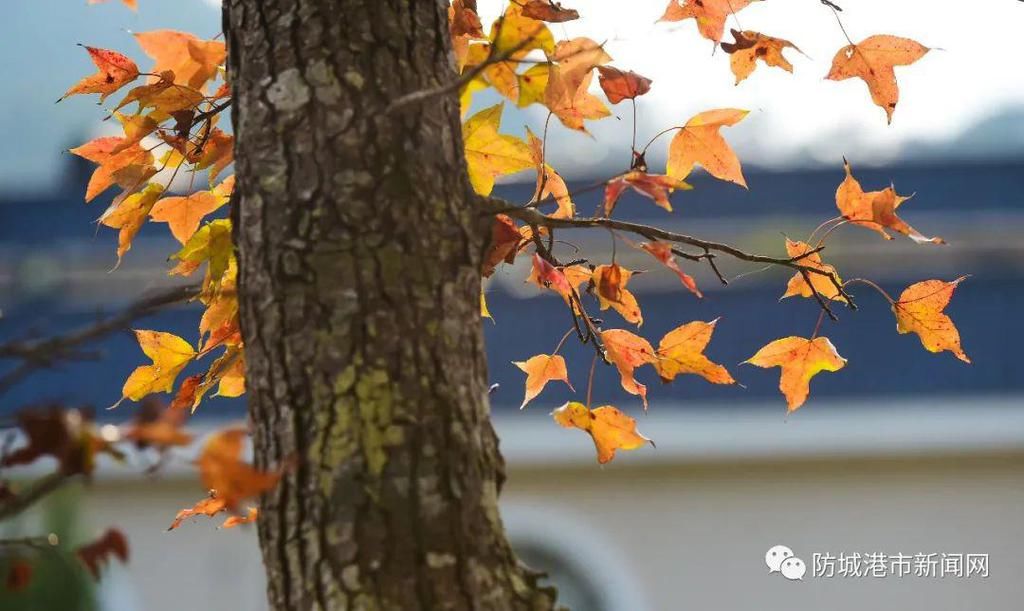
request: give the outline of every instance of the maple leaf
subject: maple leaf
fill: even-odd
[[[740,31],[733,29],[731,33],[735,39],[734,43],[721,43],[721,48],[730,55],[730,67],[736,78],[737,85],[746,78],[755,70],[757,60],[764,62],[767,66],[779,67],[792,74],[794,66],[783,56],[783,50],[790,47],[800,53],[800,49],[787,40],[769,36],[753,31]]]
[[[111,527],[106,532],[91,543],[80,546],[75,550],[75,554],[84,565],[94,579],[99,580],[101,569],[113,558],[118,558],[123,564],[128,561],[129,551],[126,537],[122,532]]]
[[[492,225],[490,247],[485,256],[481,271],[482,277],[491,277],[497,265],[503,262],[513,263],[522,241],[522,236],[517,226],[512,218],[503,214],[497,214]]]
[[[154,159],[151,152],[140,147],[137,142],[126,144],[126,139],[118,137],[100,137],[68,151],[99,165],[92,174],[86,189],[85,201],[89,202],[111,186],[117,185],[127,189],[139,188],[157,172],[153,164]]]
[[[576,10],[563,7],[556,2],[547,0],[528,0],[522,7],[522,12],[523,16],[533,19],[547,22],[558,23],[575,20],[579,18],[579,14]]]
[[[588,38],[580,37],[571,40],[559,42],[548,58],[553,64],[550,68],[544,99],[544,104],[565,126],[575,130],[586,132],[584,121],[609,117],[611,113],[599,99],[588,92],[593,76],[593,69],[612,60],[611,56],[604,51],[603,46]]]
[[[161,453],[172,447],[186,447],[192,442],[193,436],[180,429],[188,416],[188,408],[192,403],[196,389],[203,378],[197,375],[185,378],[170,405],[165,407],[162,402],[148,398],[143,401],[132,422],[122,434],[122,438],[133,442],[138,449],[152,447]]]
[[[845,46],[836,53],[830,70],[825,79],[839,81],[855,77],[863,80],[868,87],[873,102],[885,110],[890,125],[899,96],[899,92],[893,66],[904,66],[912,64],[925,55],[930,49],[913,40],[889,35],[873,35],[858,43]]]
[[[259,512],[257,507],[249,507],[246,515],[242,516],[236,515],[227,517],[221,526],[223,528],[232,528],[241,525],[254,523],[258,518]]]
[[[671,213],[672,209],[669,197],[674,190],[689,190],[693,187],[681,179],[665,175],[654,175],[638,170],[631,170],[608,181],[605,189],[604,208],[605,216],[610,216],[623,192],[629,188],[652,200],[659,206]]]
[[[554,380],[559,380],[565,382],[573,392],[574,390],[568,378],[566,364],[564,358],[559,355],[551,355],[542,354],[533,356],[524,362],[512,362],[519,368],[527,374],[524,399],[520,407],[521,410],[533,399],[538,396],[548,382]]]
[[[792,336],[776,340],[764,346],[753,356],[745,362],[762,368],[781,367],[780,390],[787,400],[788,412],[793,412],[803,405],[809,393],[809,383],[812,377],[823,371],[835,372],[843,368],[847,361],[837,353],[836,349],[826,337],[818,337],[811,339]]]
[[[160,200],[155,204],[150,212],[151,219],[155,222],[167,222],[172,234],[181,244],[187,244],[196,232],[202,219],[217,210],[228,202],[228,198],[220,196],[211,191],[200,191],[184,196],[176,196],[166,197]]]
[[[138,7],[137,0],[121,0],[122,4],[131,9],[137,11]],[[109,0],[88,0],[88,4],[99,4],[107,2]]]
[[[885,229],[890,229],[907,236],[917,243],[925,243],[944,244],[944,239],[937,237],[926,237],[909,225],[896,215],[897,208],[911,197],[898,195],[892,185],[880,191],[864,192],[859,182],[853,177],[850,164],[844,159],[845,178],[836,191],[836,205],[843,217],[853,224],[873,229],[887,239],[892,239]]]
[[[754,0],[670,0],[663,15],[658,21],[674,22],[691,18],[695,19],[699,31],[702,36],[716,43],[720,42],[723,35],[725,22],[728,16],[750,5]]]
[[[634,99],[649,92],[652,84],[651,80],[632,71],[625,72],[610,66],[598,66],[599,78],[599,83],[611,104],[616,104],[626,99]]]
[[[600,464],[605,464],[614,458],[617,449],[630,450],[639,448],[648,443],[654,446],[653,441],[636,431],[636,421],[613,406],[603,406],[590,410],[580,402],[569,402],[551,412],[555,422],[566,428],[579,428],[592,436],[597,452],[597,459]]]
[[[134,237],[145,223],[151,210],[164,191],[163,186],[158,184],[150,183],[140,192],[129,195],[101,216],[99,222],[108,227],[119,229],[117,255],[119,263],[130,248]]]
[[[481,317],[489,318],[492,322],[496,322],[494,318],[489,311],[486,300],[485,294],[482,287],[481,289],[480,296],[480,309]]]
[[[195,160],[195,170],[203,170],[209,168],[208,179],[211,188],[220,173],[233,162],[233,149],[234,137],[217,128],[213,128],[207,136],[201,148],[193,153]]]
[[[200,91],[208,81],[216,76],[219,67],[223,64],[226,57],[226,46],[224,42],[213,40],[203,40],[191,34],[172,30],[157,30],[134,34],[143,51],[156,62],[150,72],[159,74],[166,70],[173,71],[177,83]]]
[[[206,224],[194,233],[179,251],[170,257],[182,262],[170,272],[176,275],[189,275],[197,269],[204,262],[208,263],[207,276],[215,283],[220,282],[229,269],[233,256],[233,245],[231,241],[231,225],[229,219],[219,219]]]
[[[123,54],[109,50],[84,46],[98,70],[95,74],[85,77],[65,92],[58,102],[72,95],[95,93],[99,93],[101,103],[111,94],[136,78],[139,74],[138,68],[132,60]]]
[[[240,459],[247,434],[243,428],[228,428],[211,435],[205,444],[196,461],[201,481],[204,487],[211,491],[209,497],[199,502],[191,508],[179,511],[169,529],[175,528],[185,519],[194,515],[203,515],[212,516],[222,511],[235,511],[242,500],[257,496],[275,487],[284,470],[260,471]]]
[[[245,391],[245,369],[244,354],[241,345],[230,345],[223,355],[214,361],[205,375],[201,384],[197,387],[192,404],[192,412],[196,409],[205,395],[214,385],[218,385],[218,390],[215,396],[234,397],[241,396]]]
[[[652,241],[639,244],[640,248],[647,252],[665,266],[674,272],[679,278],[682,284],[699,298],[704,296],[697,286],[695,280],[689,275],[682,271],[674,257],[673,246],[670,242],[656,241]]]
[[[646,386],[636,381],[634,375],[634,370],[645,364],[655,364],[657,360],[654,349],[647,340],[626,330],[618,329],[609,329],[601,332],[601,339],[606,351],[608,359],[614,364],[620,375],[622,388],[631,394],[641,396],[645,412],[647,408]]]
[[[533,159],[529,146],[519,138],[498,132],[504,104],[500,103],[482,110],[471,117],[462,126],[465,155],[470,181],[475,191],[481,195],[489,195],[493,189],[495,178],[502,175],[511,174],[533,167]]]
[[[124,456],[103,436],[95,425],[91,412],[86,410],[66,409],[56,405],[51,405],[44,409],[21,410],[16,416],[17,425],[24,435],[25,445],[8,453],[0,461],[0,466],[6,467],[31,463],[43,456],[52,456],[58,463],[59,472],[64,475],[91,474],[95,467],[95,456],[101,452],[120,460]]]
[[[210,496],[197,502],[193,507],[179,510],[171,524],[167,530],[173,530],[180,526],[186,519],[201,515],[212,517],[222,512],[228,511],[225,501],[211,492]]]
[[[566,184],[560,175],[548,164],[544,160],[543,142],[538,138],[527,127],[527,140],[531,155],[537,174],[536,187],[533,201],[544,201],[548,196],[552,196],[557,205],[557,210],[549,216],[555,218],[573,218],[575,214],[575,207],[572,201]]]
[[[542,21],[530,17],[525,14],[524,7],[517,3],[510,3],[503,15],[496,20],[491,27],[490,38],[495,47],[496,54],[502,56],[509,54],[510,59],[522,59],[531,51],[535,49],[550,53],[555,47],[554,37]]]
[[[573,300],[574,291],[578,294],[578,287],[584,282],[590,281],[592,274],[591,270],[581,265],[574,265],[562,268],[555,267],[535,253],[533,259],[533,266],[527,281],[540,287],[549,289],[557,293],[562,297],[566,304],[571,306],[574,312],[578,313],[578,309]]]
[[[703,353],[710,341],[718,319],[709,322],[695,321],[684,324],[667,333],[660,341],[657,353],[656,369],[663,382],[670,382],[681,374],[695,374],[714,384],[734,384],[735,380],[724,367],[711,361]]]
[[[550,75],[551,66],[545,63],[533,65],[525,71],[516,75],[518,87],[518,91],[517,106],[522,108],[534,103],[543,103]]]
[[[897,320],[897,330],[899,334],[916,333],[919,337],[924,348],[930,352],[950,351],[960,360],[966,363],[972,362],[962,349],[959,333],[953,322],[943,311],[950,301],[956,288],[967,276],[963,276],[951,282],[946,282],[939,280],[929,280],[916,283],[904,290],[899,299],[891,305]]]
[[[136,337],[144,353],[152,360],[154,364],[140,366],[133,371],[124,384],[122,391],[122,401],[126,398],[137,401],[152,393],[161,392],[170,392],[179,373],[197,356],[191,344],[174,334],[148,330],[134,330]]]
[[[634,295],[625,288],[634,272],[614,264],[597,266],[592,273],[592,280],[596,289],[600,307],[602,311],[612,307],[628,322],[641,327],[643,319],[639,305]]]
[[[742,173],[740,161],[719,132],[722,127],[733,126],[747,115],[749,111],[734,109],[717,109],[700,113],[691,118],[676,134],[670,142],[666,173],[673,178],[684,179],[690,174],[695,164],[699,163],[708,173],[717,178],[735,183],[746,188],[746,183]]]
[[[828,299],[846,302],[846,298],[841,294],[838,287],[828,276],[808,272],[807,277],[811,279],[809,286],[802,273],[797,272],[788,282],[786,291],[780,299],[784,299],[792,296],[813,297],[815,291],[821,296]],[[807,243],[786,238],[786,247],[787,255],[791,258],[802,257],[797,262],[804,266],[820,270],[834,275],[837,282],[841,285],[841,280],[833,265],[824,264],[818,252],[811,252],[815,249]]]
[[[134,102],[138,102],[138,112],[141,113],[144,109],[150,105],[153,98],[174,85],[175,73],[169,69],[160,73],[155,82],[135,87],[131,89],[121,101],[111,111],[116,112],[128,105]]]

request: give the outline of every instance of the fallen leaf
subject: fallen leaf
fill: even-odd
[[[670,382],[681,374],[695,374],[714,384],[734,384],[735,380],[724,367],[711,361],[703,353],[711,339],[718,319],[709,322],[695,321],[681,325],[665,335],[659,344],[655,366],[663,382]]]
[[[99,93],[101,103],[111,94],[136,78],[139,74],[138,68],[132,60],[123,54],[109,50],[84,46],[98,70],[95,74],[85,77],[65,92],[59,101],[73,95],[95,93]]]
[[[654,175],[638,170],[632,170],[609,180],[605,189],[604,208],[605,216],[610,216],[623,192],[629,188],[652,200],[659,206],[671,213],[672,209],[669,197],[674,190],[689,190],[693,187],[682,180],[666,175]]]
[[[959,332],[951,319],[943,311],[950,301],[956,288],[967,276],[963,276],[951,282],[946,282],[939,280],[929,280],[916,283],[904,290],[899,299],[891,306],[897,320],[897,330],[899,334],[917,333],[925,349],[934,353],[950,351],[960,360],[966,363],[972,362],[962,349]]]
[[[154,364],[140,366],[133,371],[124,384],[122,392],[122,400],[126,398],[137,401],[150,394],[158,392],[170,392],[178,375],[195,357],[196,353],[191,344],[178,336],[170,333],[146,330],[135,330],[136,337],[144,353],[152,360]]]
[[[636,431],[636,423],[634,419],[626,415],[613,406],[603,406],[590,410],[580,402],[569,402],[552,412],[555,422],[566,428],[578,428],[590,434],[597,450],[597,459],[600,464],[605,464],[614,458],[616,450],[633,450],[649,443],[654,446],[651,440]]]
[[[498,132],[502,112],[504,105],[500,103],[482,110],[471,117],[462,126],[465,155],[470,181],[475,191],[481,195],[489,195],[493,189],[495,177],[515,173],[533,167],[533,159],[529,146],[519,138]]]
[[[810,272],[806,275],[810,278],[810,286],[801,273],[797,272],[788,282],[786,291],[781,300],[792,296],[813,297],[815,290],[821,296],[827,299],[845,302],[846,298],[842,296],[836,284],[827,276]],[[832,265],[824,264],[819,253],[805,254],[814,250],[810,245],[804,242],[791,240],[786,237],[786,245],[787,255],[791,258],[802,257],[797,262],[802,265],[835,275],[836,280],[841,286],[842,282],[838,273]]]
[[[747,115],[749,111],[734,109],[718,109],[700,113],[691,118],[676,134],[670,142],[666,173],[671,177],[682,180],[692,172],[694,165],[698,163],[712,176],[747,188],[739,159],[719,132],[721,128],[735,125]]]
[[[873,229],[887,239],[893,239],[886,231],[887,228],[907,236],[917,243],[925,243],[944,244],[944,239],[937,237],[926,237],[909,225],[896,215],[896,209],[911,196],[899,196],[892,185],[880,191],[864,192],[859,182],[853,177],[850,164],[844,159],[845,178],[836,191],[836,204],[842,216],[853,224]]]
[[[564,381],[573,392],[574,390],[568,378],[566,364],[564,358],[559,355],[551,355],[542,354],[533,356],[524,362],[512,362],[519,368],[527,374],[524,399],[520,407],[521,410],[533,399],[538,396],[548,382],[554,380]]]
[[[601,339],[606,351],[608,359],[614,364],[620,375],[622,388],[631,394],[641,397],[645,411],[647,410],[646,386],[636,381],[634,375],[634,370],[645,364],[655,364],[657,360],[654,349],[647,340],[626,330],[618,329],[609,329],[601,332]]]
[[[764,62],[767,66],[779,67],[792,74],[794,66],[783,56],[783,49],[790,48],[800,51],[796,46],[786,40],[769,36],[753,31],[739,31],[734,29],[730,31],[735,39],[734,43],[721,43],[721,48],[730,55],[730,66],[738,84],[745,79],[755,70],[757,60]]]
[[[825,79],[839,81],[855,77],[863,80],[867,85],[874,103],[885,110],[890,125],[899,96],[899,92],[893,66],[904,66],[912,64],[925,55],[930,49],[913,40],[889,35],[873,35],[858,43],[845,46],[836,53],[830,71]]]
[[[129,551],[126,537],[118,529],[110,528],[101,536],[91,543],[78,547],[74,552],[95,580],[99,580],[101,569],[113,558],[118,558],[123,564],[128,561]]]
[[[809,383],[812,377],[823,371],[835,372],[843,368],[847,361],[839,355],[831,342],[825,337],[818,337],[811,339],[792,336],[776,340],[764,346],[753,356],[745,362],[762,368],[781,367],[780,390],[786,398],[789,412],[793,412],[803,405],[809,393]]]
[[[599,301],[600,309],[604,311],[611,307],[621,315],[627,322],[641,326],[643,322],[642,314],[638,303],[635,297],[626,287],[631,277],[633,272],[613,263],[609,265],[600,265],[593,270],[592,278]]]
[[[598,66],[599,78],[599,83],[611,104],[616,104],[625,99],[634,99],[649,92],[652,84],[651,80],[632,71],[625,72],[616,68],[608,66]]]
[[[695,280],[689,275],[682,271],[675,259],[672,250],[673,247],[671,243],[659,241],[653,241],[639,244],[638,246],[647,252],[665,266],[677,274],[682,284],[699,298],[703,297],[702,293],[697,286]]]
[[[698,30],[702,36],[716,43],[720,42],[723,35],[725,22],[728,16],[746,7],[756,0],[670,0],[663,15],[659,20],[671,22],[692,18],[696,21]]]

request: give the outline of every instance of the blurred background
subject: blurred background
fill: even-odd
[[[675,194],[672,215],[629,193],[618,205],[617,216],[740,246],[749,252],[782,255],[785,235],[800,240],[836,212],[834,199],[845,155],[865,189],[916,194],[899,211],[912,226],[950,242],[940,247],[882,238],[859,227],[842,228],[830,238],[825,256],[846,278],[869,277],[895,296],[912,282],[969,275],[947,310],[959,328],[972,365],[923,350],[915,336],[899,336],[884,298],[863,286],[853,288],[860,310],[838,309],[839,323],[824,322],[822,330],[850,362],[841,372],[816,376],[808,404],[787,418],[776,371],[737,365],[778,336],[811,334],[819,313],[813,299],[779,300],[790,274],[720,259],[728,288],[699,265],[683,263],[707,295],[699,301],[644,255],[619,242],[616,260],[630,269],[650,269],[631,283],[646,320],[638,333],[653,341],[682,322],[722,317],[707,355],[728,367],[741,385],[721,387],[688,376],[662,387],[651,370],[637,376],[649,387],[650,412],[643,416],[638,399],[623,392],[613,368],[599,367],[592,386],[595,404],[613,404],[638,418],[640,430],[658,442],[598,468],[587,436],[554,426],[547,412],[585,391],[591,354],[569,342],[564,349],[577,395],[555,383],[520,413],[523,376],[510,362],[551,350],[569,325],[559,300],[527,286],[528,258],[500,268],[485,288],[494,322],[485,321],[495,417],[510,475],[502,503],[512,538],[527,563],[551,573],[569,607],[588,610],[761,609],[1018,609],[1024,592],[1020,508],[1024,503],[1024,375],[1018,354],[1024,335],[1024,72],[1014,65],[1024,4],[1008,0],[979,2],[968,10],[953,2],[861,0],[843,3],[843,22],[854,41],[879,32],[907,36],[936,49],[912,67],[896,69],[902,96],[890,127],[860,81],[824,82],[833,53],[846,42],[829,10],[813,0],[759,3],[739,13],[741,27],[788,39],[800,47],[793,74],[762,66],[736,87],[726,55],[697,35],[693,21],[655,25],[665,2],[587,0],[581,22],[552,26],[557,38],[585,35],[604,42],[616,65],[654,79],[652,92],[638,101],[639,141],[711,107],[739,107],[753,111],[741,124],[722,131],[742,159],[750,191],[696,173],[693,191]],[[52,102],[92,66],[76,42],[126,51],[146,66],[129,32],[171,27],[212,38],[221,28],[217,2],[142,0],[137,15],[115,2],[8,0],[0,28],[0,135],[0,341],[53,336],[88,324],[172,283],[165,257],[177,247],[164,225],[146,225],[116,272],[115,233],[94,223],[110,199],[81,203],[90,165],[62,151],[113,129],[89,98]],[[183,453],[156,476],[143,476],[138,465],[104,467],[89,487],[70,490],[23,517],[0,523],[0,538],[53,531],[84,540],[115,524],[128,534],[133,556],[127,566],[111,566],[97,588],[71,580],[56,563],[32,595],[64,589],[63,601],[0,597],[3,609],[262,609],[262,569],[253,529],[216,532],[216,520],[164,531],[176,511],[202,494]],[[127,374],[145,359],[127,332],[95,345],[101,356],[40,371],[0,393],[0,416],[6,423],[20,407],[46,401],[95,406],[103,421],[124,421],[136,406],[127,403],[108,413]],[[810,578],[794,583],[768,573],[763,554],[775,544],[787,545],[810,566],[812,553],[988,553],[990,577]],[[628,168],[632,110],[624,103],[582,136],[551,123],[547,161],[568,180],[580,215],[597,209],[603,181]],[[199,433],[245,419],[244,399],[206,401],[189,425]],[[180,307],[135,323],[194,338],[198,310]],[[609,262],[613,245],[606,232],[559,234],[590,262]],[[506,107],[503,130],[540,132],[544,112]],[[522,174],[495,191],[515,203],[530,200],[533,175]],[[667,138],[647,157],[653,173],[663,171]],[[480,1],[485,24],[501,5]],[[498,100],[478,93],[474,109]],[[609,310],[609,326],[628,326]]]

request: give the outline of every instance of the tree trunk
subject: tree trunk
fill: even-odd
[[[489,228],[468,185],[463,158],[457,98],[448,94],[388,115],[383,110],[395,97],[455,79],[447,27],[447,3],[437,0],[227,0],[224,13],[232,85],[238,186],[233,211],[239,260],[241,321],[246,345],[248,398],[254,430],[257,464],[266,467],[294,458],[295,466],[260,504],[259,537],[267,571],[269,603],[273,609],[550,609],[554,592],[536,585],[536,576],[518,564],[506,540],[496,504],[504,470],[490,422],[479,308],[480,262]]]

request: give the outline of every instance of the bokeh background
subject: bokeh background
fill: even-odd
[[[738,107],[753,111],[741,124],[723,131],[743,161],[750,190],[695,174],[693,191],[675,195],[673,215],[627,193],[616,213],[757,252],[783,254],[784,237],[803,238],[820,222],[836,215],[834,194],[845,155],[865,188],[915,193],[900,214],[926,235],[943,235],[947,247],[918,246],[907,240],[886,241],[861,228],[843,228],[830,239],[826,256],[846,277],[869,277],[896,296],[907,284],[968,274],[948,310],[973,361],[968,367],[948,354],[927,354],[914,336],[898,336],[886,301],[859,285],[853,290],[861,307],[821,330],[850,362],[837,374],[819,374],[806,407],[788,417],[777,390],[778,372],[738,365],[762,345],[781,336],[810,334],[819,315],[813,300],[779,300],[789,274],[720,259],[730,285],[723,288],[707,270],[689,264],[707,298],[698,301],[646,256],[619,242],[616,260],[632,269],[651,269],[633,281],[646,320],[639,333],[652,340],[685,321],[722,318],[707,354],[727,366],[743,386],[714,387],[694,377],[661,387],[652,370],[639,378],[650,387],[650,413],[621,390],[614,369],[599,367],[592,386],[595,402],[627,410],[659,446],[622,454],[611,464],[599,469],[583,433],[557,428],[548,412],[573,396],[578,398],[585,390],[591,354],[571,343],[564,349],[577,396],[555,383],[523,413],[518,410],[523,375],[510,362],[549,351],[568,328],[559,300],[525,285],[527,260],[500,269],[486,286],[493,321],[484,321],[492,381],[500,386],[491,397],[510,476],[504,497],[505,517],[517,547],[529,563],[552,574],[568,605],[580,610],[899,608],[1018,609],[1024,586],[1024,371],[1017,356],[1024,333],[1024,72],[1011,59],[1017,56],[1024,4],[1007,0],[963,4],[925,0],[843,2],[842,20],[854,41],[879,32],[908,36],[936,49],[910,68],[897,68],[901,98],[891,127],[860,81],[823,81],[833,53],[846,42],[830,10],[812,0],[758,3],[738,14],[741,27],[793,40],[795,75],[762,66],[740,86],[734,86],[726,55],[698,36],[693,23],[655,24],[665,2],[590,0],[573,5],[583,15],[581,22],[553,26],[557,38],[585,35],[604,42],[616,65],[654,79],[654,89],[637,103],[639,141],[711,107]],[[81,203],[89,166],[62,151],[113,129],[91,99],[52,100],[92,68],[77,42],[131,52],[145,66],[130,33],[158,28],[184,29],[209,38],[220,32],[219,6],[204,0],[143,0],[137,15],[115,2],[87,7],[83,0],[8,0],[0,24],[0,342],[62,333],[93,321],[175,281],[167,276],[166,255],[177,247],[163,225],[145,226],[123,264],[112,273],[116,261],[114,232],[94,222],[108,201]],[[0,537],[58,530],[69,539],[90,538],[111,523],[124,529],[133,545],[128,566],[113,566],[97,588],[44,585],[73,583],[56,563],[41,590],[65,592],[63,600],[3,599],[3,609],[263,609],[261,565],[252,530],[216,532],[214,522],[163,532],[175,512],[202,494],[183,453],[157,476],[142,476],[138,465],[104,467],[89,487],[70,490],[22,519],[0,523]],[[115,412],[103,410],[117,399],[124,376],[144,361],[129,333],[113,337],[97,346],[103,358],[61,364],[0,393],[0,419],[25,406],[50,401],[95,406],[104,421],[128,419],[135,405],[123,404]],[[788,545],[810,565],[812,553],[989,553],[990,577],[810,578],[802,583],[768,574],[764,551],[776,544]],[[590,137],[551,124],[547,161],[568,179],[580,214],[589,214],[601,201],[596,185],[627,168],[632,131],[631,109],[625,103],[612,109],[616,116],[590,125]],[[199,433],[245,418],[244,399],[206,401],[190,424]],[[608,262],[614,245],[606,232],[564,232],[566,256],[576,246],[594,263]],[[136,324],[194,337],[197,310],[177,308]],[[543,110],[505,108],[503,127],[514,134],[529,125],[539,134]],[[517,175],[496,192],[514,202],[529,201],[533,176]],[[660,172],[668,138],[654,144],[648,162]],[[495,16],[500,3],[480,2],[483,19]],[[474,102],[475,109],[498,100],[483,93]]]

